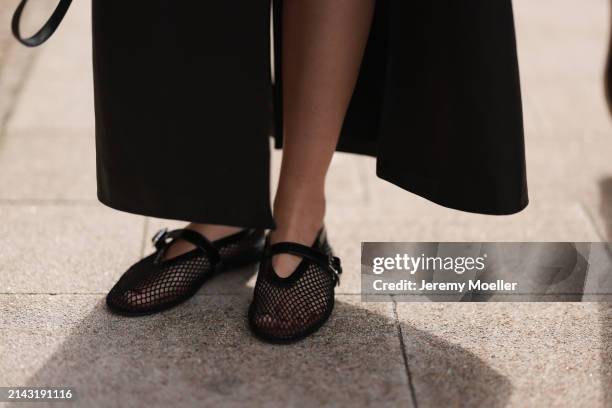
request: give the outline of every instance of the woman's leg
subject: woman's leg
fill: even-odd
[[[278,188],[274,203],[274,214],[278,228],[271,233],[271,242],[289,241],[311,245],[322,225],[325,211],[325,198],[324,191],[326,174],[336,147],[341,128],[356,81],[372,21],[375,0],[283,0],[283,50],[283,54],[284,143],[281,170]],[[291,274],[301,259],[285,254],[274,257],[273,264],[277,274],[284,277]]]

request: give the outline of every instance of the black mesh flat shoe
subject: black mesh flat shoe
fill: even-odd
[[[156,248],[154,253],[136,263],[124,274],[107,295],[106,302],[112,312],[127,316],[147,315],[168,309],[190,298],[210,278],[220,272],[246,265],[260,260],[263,252],[265,231],[257,229],[247,229],[227,237],[212,242],[195,231],[187,229],[180,229],[172,231],[161,230],[152,238]],[[197,248],[170,259],[164,260],[165,253],[172,243],[180,239],[186,240]]]
[[[326,232],[322,229],[311,247],[291,242],[284,242],[266,246],[264,257],[261,263],[254,292],[254,297],[249,309],[248,318],[250,328],[257,337],[272,343],[289,343],[300,340],[315,332],[325,323],[331,314],[334,304],[334,290],[339,281],[339,276],[342,272],[339,258],[333,256],[332,250],[327,241]],[[272,266],[271,257],[283,253],[290,254],[303,258],[296,269],[289,277],[283,278],[277,275]]]

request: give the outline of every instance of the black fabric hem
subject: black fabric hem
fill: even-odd
[[[153,208],[150,206],[145,207],[109,199],[98,191],[97,197],[99,201],[106,206],[116,210],[137,215],[188,222],[221,225],[248,228],[275,229],[275,222],[271,214],[260,216],[239,218],[233,217],[229,217],[223,214],[219,214],[212,211],[207,212],[201,208],[196,212],[187,211],[183,210],[179,211],[172,211]]]
[[[501,206],[484,206],[475,202],[462,201],[454,195],[450,196],[443,191],[435,187],[442,183],[433,179],[426,179],[419,175],[402,172],[394,171],[377,163],[376,175],[381,179],[391,183],[403,189],[419,196],[431,202],[447,208],[465,212],[486,215],[495,215],[499,216],[516,214],[522,211],[528,206],[529,202],[528,196],[524,196],[519,200],[512,204],[508,204]]]

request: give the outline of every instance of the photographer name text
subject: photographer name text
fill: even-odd
[[[507,282],[503,280],[498,280],[494,282],[486,282],[479,280],[470,280],[466,282],[431,282],[423,280],[418,282],[407,280],[401,280],[393,282],[387,282],[380,279],[373,281],[373,289],[376,291],[388,291],[392,292],[401,291],[439,292],[465,292],[466,290],[479,291],[517,291],[518,282]]]

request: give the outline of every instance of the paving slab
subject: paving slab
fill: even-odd
[[[62,131],[42,129],[29,131],[14,131],[0,140],[0,200],[83,200],[91,202],[96,201],[95,154],[95,143],[92,134],[86,131]]]
[[[544,203],[536,202],[531,204],[522,212],[512,216],[492,216],[460,212],[432,204],[421,198],[405,197],[392,204],[347,208],[330,208],[330,230],[340,236],[336,245],[339,251],[343,243],[351,244],[362,240],[377,241],[425,241],[478,241],[581,241],[598,240],[598,236],[579,204],[571,201],[561,201]]]
[[[10,29],[10,22],[12,17],[12,13],[14,9],[18,4],[18,0],[5,0],[0,6],[0,66],[2,66],[2,63],[7,54],[8,49],[12,46],[13,41]]]
[[[91,5],[89,1],[74,1],[62,24],[51,39],[40,48],[29,52],[38,53],[27,81],[21,91],[11,119],[7,125],[8,134],[17,130],[30,129],[34,126],[40,128],[60,128],[64,130],[74,128],[94,129],[93,74],[91,52]],[[55,1],[47,0],[44,4],[32,3],[27,6],[42,15],[43,5],[48,17]]]
[[[601,336],[600,352],[601,368],[601,380],[603,395],[604,407],[608,407],[612,406],[612,303],[601,303],[598,305],[599,313],[599,324]]]
[[[587,0],[578,6],[575,0],[541,0],[536,3],[526,0],[513,0],[519,55],[523,77],[531,79],[530,74],[541,74],[541,79],[552,83],[555,79],[542,74],[545,72],[558,72],[577,77],[576,73],[589,72],[601,72],[601,66],[592,65],[592,61],[605,55],[609,30],[609,0]],[[555,63],[560,56],[565,58],[563,65]],[[562,85],[571,88],[571,83]],[[568,59],[569,55],[577,57]]]
[[[610,323],[612,308],[590,303],[566,303],[510,304],[506,303],[436,304],[399,303],[397,308],[418,405],[422,407],[457,406],[515,407],[537,406],[558,407],[574,406],[589,407],[604,407],[609,405],[610,366]]]
[[[10,27],[12,15],[20,0],[5,0],[0,5],[0,130],[4,127],[5,122],[11,115],[14,111],[14,103],[28,75],[37,52],[25,48],[19,45],[13,37]],[[28,21],[42,19],[43,10],[37,8],[30,10],[24,14],[24,32],[28,32]],[[43,4],[50,3],[51,0],[40,0],[39,4]]]
[[[580,3],[579,11],[575,0],[546,0],[535,2],[527,0],[514,0],[514,7],[517,25],[518,46],[525,106],[526,132],[529,184],[533,199],[550,200],[560,197],[581,202],[603,239],[612,239],[611,228],[609,222],[612,205],[607,185],[611,177],[612,163],[609,159],[612,154],[612,119],[609,115],[604,96],[603,80],[610,36],[610,2],[606,0],[592,0]]]
[[[572,201],[580,204],[584,209],[592,223],[598,231],[602,240],[612,240],[612,235],[609,228],[610,215],[612,211],[612,193],[609,187],[612,176],[612,137],[612,128],[595,132],[585,131],[573,134],[566,130],[557,132],[557,137],[542,137],[538,140],[528,143],[529,158],[528,168],[530,193],[532,202],[545,202]]]
[[[16,205],[0,204],[0,212],[2,219],[0,226],[0,293],[65,293],[90,292],[102,293],[107,291],[127,268],[138,256],[142,242],[143,224],[142,218],[121,214],[106,208],[99,204],[84,205]]]
[[[2,384],[37,385],[69,385],[75,387],[81,406],[220,406],[330,406],[411,406],[410,391],[391,303],[360,304],[352,297],[340,297],[334,314],[329,322],[320,332],[303,342],[283,347],[269,345],[252,338],[247,329],[244,316],[249,299],[243,296],[201,296],[191,300],[181,307],[160,315],[141,318],[121,318],[107,314],[98,296],[36,296],[0,295],[0,376]]]

